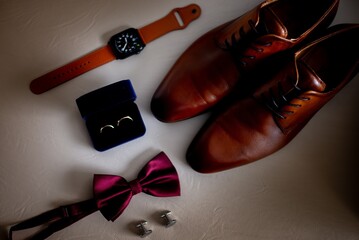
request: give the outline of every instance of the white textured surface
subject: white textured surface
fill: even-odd
[[[140,239],[133,231],[133,224],[145,218],[153,232],[147,239],[201,240],[228,239],[255,240],[264,239],[341,239],[350,240],[359,239],[359,186],[358,125],[359,81],[358,76],[316,115],[305,128],[289,145],[278,152],[256,163],[216,174],[204,175],[194,172],[186,163],[184,156],[186,149],[192,138],[208,116],[204,115],[175,124],[165,124],[158,121],[150,114],[149,103],[154,91],[176,59],[196,38],[215,26],[240,15],[258,4],[259,0],[202,0],[192,1],[202,6],[202,16],[185,30],[171,33],[149,44],[141,54],[122,61],[114,61],[81,76],[38,97],[27,89],[31,80],[105,44],[111,35],[128,27],[141,27],[165,15],[173,8],[188,5],[191,0],[137,0],[133,1],[117,0],[64,0],[60,1],[44,0],[0,0],[0,82],[0,213],[1,239],[6,239],[6,228],[10,225],[61,205],[72,203],[90,198],[92,177],[94,173],[120,174],[131,181],[143,164],[160,151],[166,151],[179,172],[182,188],[182,196],[174,198],[156,198],[143,194],[135,196],[126,210],[115,223],[109,222],[98,212],[53,235],[50,239]],[[88,92],[117,81],[130,78],[138,96],[137,102],[147,127],[147,132],[144,137],[102,153],[93,149],[74,100]],[[359,2],[355,0],[342,0],[334,23],[359,22]],[[171,210],[179,222],[168,230],[159,223],[157,214],[166,209]]]

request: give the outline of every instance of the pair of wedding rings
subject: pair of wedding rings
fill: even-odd
[[[115,128],[115,126],[119,127],[121,122],[127,120],[129,120],[133,122],[133,118],[129,116],[125,116],[118,120],[116,125],[108,124],[100,128],[100,133],[102,134],[104,130],[108,128],[113,129]]]

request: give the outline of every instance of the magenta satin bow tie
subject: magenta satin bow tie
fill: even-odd
[[[176,170],[169,159],[163,151],[146,164],[139,173],[136,179],[129,182],[122,177],[111,175],[100,175],[96,174],[94,177],[93,186],[94,198],[89,200],[57,208],[44,213],[13,226],[10,228],[9,235],[10,240],[12,239],[12,232],[20,230],[32,228],[40,225],[49,223],[48,227],[29,238],[40,240],[45,239],[55,232],[60,230],[68,226],[94,212],[99,210],[107,220],[115,221],[122,213],[128,205],[133,196],[141,192],[158,197],[163,197],[180,196],[180,185],[178,175]]]
[[[158,197],[163,197],[180,196],[180,186],[178,176],[176,170],[166,155],[162,152],[146,164],[145,166],[140,172],[135,180],[128,182],[123,178],[119,176],[103,175],[95,175],[93,187],[95,200],[98,208],[107,220],[113,221],[122,213],[129,203],[133,195],[143,192],[150,195]]]

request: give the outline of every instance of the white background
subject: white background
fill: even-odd
[[[148,0],[61,0],[0,0],[0,176],[0,213],[1,239],[6,239],[6,228],[10,225],[56,207],[91,198],[92,177],[94,173],[118,174],[130,180],[135,178],[140,168],[151,158],[161,151],[166,152],[179,172],[183,196],[172,198],[157,198],[142,194],[136,195],[124,213],[114,222],[109,222],[98,212],[53,235],[50,239],[139,239],[133,227],[139,220],[147,220],[153,232],[147,239],[201,240],[228,239],[254,240],[259,239],[359,239],[359,199],[358,126],[359,82],[358,76],[319,112],[290,144],[278,152],[252,164],[220,173],[206,175],[197,173],[188,166],[185,160],[185,152],[194,135],[207,118],[206,114],[183,122],[168,124],[160,122],[154,118],[150,110],[150,100],[155,90],[177,58],[195,39],[214,27],[246,12],[261,2],[257,0],[200,0],[194,1]],[[184,6],[193,2],[199,4],[202,9],[201,17],[184,30],[170,33],[149,44],[140,55],[121,61],[114,61],[87,73],[42,95],[33,95],[28,87],[31,80],[106,44],[110,36],[129,27],[139,28],[164,16],[173,8]],[[144,137],[104,152],[97,152],[92,146],[83,121],[76,106],[75,99],[88,92],[123,79],[130,79],[138,96],[137,102],[148,130]],[[349,22],[359,23],[359,0],[342,0],[334,24]],[[161,225],[158,216],[167,209],[172,211],[179,223],[167,229]]]

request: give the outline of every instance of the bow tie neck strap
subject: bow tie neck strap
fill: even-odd
[[[26,220],[11,227],[9,231],[9,240],[13,240],[12,239],[13,232],[33,228],[38,226],[45,225],[46,227],[41,230],[34,235],[25,239],[34,240],[43,240],[47,238],[56,232],[72,224],[93,213],[98,210],[95,201],[92,199],[60,207],[46,212],[39,215]]]

